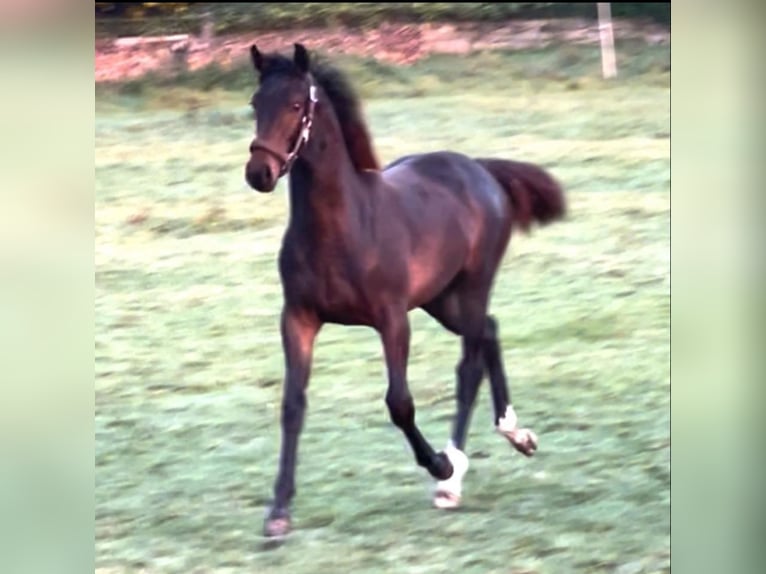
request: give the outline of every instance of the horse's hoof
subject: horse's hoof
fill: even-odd
[[[284,513],[272,513],[265,520],[263,533],[265,537],[272,539],[281,539],[288,535],[291,529],[291,522],[289,514],[282,512]]]
[[[267,519],[264,526],[264,536],[271,539],[279,539],[283,538],[289,534],[291,528],[291,524],[289,518],[275,518],[273,519]]]
[[[450,478],[454,471],[453,466],[448,457],[443,451],[436,454],[436,461],[429,469],[430,474],[435,478],[439,480],[446,480]]]
[[[468,469],[469,464],[468,459],[464,453],[453,445],[449,444],[445,450],[445,453],[449,459],[453,467],[453,472],[450,478],[446,480],[441,480],[437,484],[433,499],[433,503],[436,508],[443,509],[454,509],[459,507],[461,503],[462,485],[462,480]]]
[[[434,495],[433,503],[436,508],[444,510],[449,510],[459,508],[461,501],[461,496],[445,490],[437,490]]]
[[[514,447],[518,451],[528,457],[530,457],[534,455],[538,447],[538,440],[536,435],[531,429],[522,428],[507,432],[503,432],[504,435]]]

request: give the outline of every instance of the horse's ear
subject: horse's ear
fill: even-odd
[[[261,72],[263,67],[263,56],[254,43],[250,48],[251,59],[254,67],[258,72]]]
[[[300,43],[296,43],[294,46],[294,63],[297,68],[303,73],[308,73],[310,64],[310,59],[309,54],[306,48]]]

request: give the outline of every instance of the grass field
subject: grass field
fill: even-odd
[[[466,477],[463,509],[446,515],[431,508],[428,474],[415,464],[402,435],[390,423],[383,399],[386,388],[381,346],[375,332],[362,328],[326,327],[318,340],[298,470],[293,537],[278,549],[264,545],[260,534],[276,471],[283,364],[277,322],[281,299],[275,260],[288,209],[284,183],[271,195],[256,195],[243,184],[243,167],[252,130],[245,86],[203,89],[183,82],[166,90],[140,84],[97,90],[96,141],[96,567],[99,572],[481,573],[670,572],[669,296],[670,158],[668,49],[635,50],[615,83],[602,83],[593,50],[435,58],[404,71],[346,61],[356,72],[380,156],[386,161],[407,153],[441,148],[533,161],[548,167],[568,189],[569,220],[514,239],[496,283],[492,311],[499,319],[507,371],[520,421],[538,432],[541,447],[533,459],[524,459],[493,431],[487,383],[480,392],[467,447],[472,466]],[[410,382],[422,431],[438,449],[446,443],[454,410],[454,371],[460,343],[424,314],[414,311]]]

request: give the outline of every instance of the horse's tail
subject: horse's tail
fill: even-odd
[[[516,161],[490,158],[476,158],[477,162],[490,172],[508,194],[512,205],[512,222],[527,232],[533,222],[543,225],[565,218],[567,210],[566,201],[562,187],[546,170],[535,164]]]

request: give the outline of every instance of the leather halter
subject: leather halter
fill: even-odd
[[[302,148],[304,144],[308,142],[310,135],[310,131],[313,123],[315,108],[317,101],[316,87],[312,82],[309,87],[309,92],[304,114],[299,125],[299,132],[291,151],[287,154],[274,149],[268,144],[256,138],[251,145],[251,150],[260,149],[268,153],[278,159],[281,164],[279,176],[283,176],[289,171]]]

